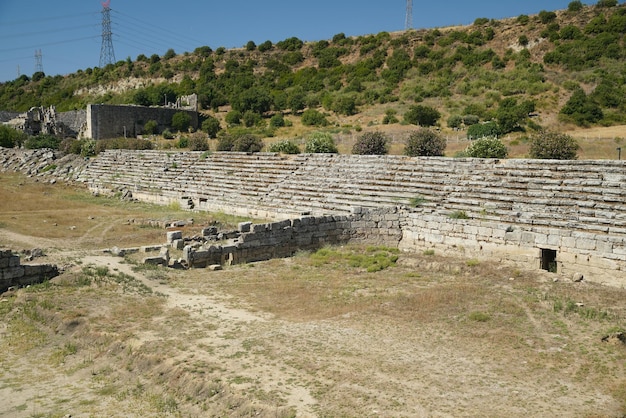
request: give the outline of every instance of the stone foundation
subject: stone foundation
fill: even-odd
[[[57,267],[53,265],[21,265],[19,256],[14,254],[9,250],[0,250],[0,294],[12,287],[20,287],[39,283],[57,276],[59,273]]]

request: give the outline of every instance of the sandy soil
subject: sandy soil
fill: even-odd
[[[34,263],[58,263],[67,269],[49,284],[4,294],[0,301],[0,417],[157,417],[252,416],[275,417],[407,417],[506,416],[623,417],[626,412],[626,345],[601,342],[608,331],[626,327],[626,290],[571,282],[547,273],[525,272],[509,266],[417,254],[402,254],[395,267],[371,274],[340,261],[320,264],[305,254],[294,258],[228,267],[221,271],[202,269],[183,271],[141,267],[141,255],[128,259],[113,257],[96,248],[110,241],[106,232],[120,223],[119,219],[81,216],[84,220],[73,237],[52,239],[0,227],[0,244],[10,248],[44,248],[47,255]]]

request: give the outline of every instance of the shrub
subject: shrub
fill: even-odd
[[[11,148],[17,146],[21,146],[24,141],[26,140],[27,136],[26,134],[22,132],[5,125],[0,124],[0,147]]]
[[[404,154],[410,156],[443,156],[446,146],[446,139],[437,133],[425,128],[421,129],[411,133],[408,139],[405,147]]]
[[[298,145],[289,140],[281,140],[270,145],[268,151],[270,152],[288,154],[299,154],[300,152]]]
[[[24,147],[28,149],[41,149],[43,148],[58,149],[61,142],[61,139],[49,134],[40,134],[33,137],[29,137],[24,143]]]
[[[171,124],[173,128],[180,132],[187,132],[191,124],[191,116],[186,112],[177,112],[172,116],[172,120]]]
[[[467,149],[467,156],[475,158],[499,158],[497,159],[505,158],[509,154],[506,147],[498,138],[482,138],[473,142]]]
[[[165,129],[162,134],[163,138],[166,139],[174,139],[174,135],[173,134],[169,129]]]
[[[385,113],[385,115],[382,122],[384,124],[394,124],[399,122],[399,121],[396,116],[397,113],[395,109],[387,109]]]
[[[454,129],[460,128],[463,122],[463,118],[459,115],[451,115],[447,120],[447,126]]]
[[[618,2],[617,0],[600,0],[596,3],[596,7],[602,8],[606,8],[613,7],[617,6]]]
[[[360,136],[355,143],[352,149],[352,154],[363,155],[384,155],[388,153],[388,140],[387,136],[380,132],[367,132]]]
[[[497,137],[500,133],[498,125],[494,122],[489,122],[485,123],[480,123],[472,125],[468,128],[467,135],[468,139],[475,139],[487,137]]]
[[[208,116],[202,123],[202,130],[208,134],[209,138],[216,138],[218,133],[221,129],[220,123],[218,119],[212,116]]]
[[[564,160],[577,159],[577,150],[579,149],[579,145],[574,138],[566,134],[548,131],[541,131],[531,137],[530,151],[529,153],[531,158],[542,159],[553,159]]]
[[[231,110],[233,111],[228,112],[225,117],[225,122],[230,126],[239,125],[241,122],[242,115],[240,111],[236,110]]]
[[[152,134],[157,134],[158,132],[158,123],[154,120],[150,120],[144,124],[143,130],[143,134],[151,135]]]
[[[254,135],[250,134],[244,134],[244,135],[237,137],[234,142],[232,149],[232,151],[239,152],[248,152],[252,153],[256,152],[260,152],[264,146],[263,141],[258,137]]]
[[[326,126],[329,124],[326,118],[323,114],[318,111],[314,109],[307,109],[302,113],[301,120],[303,125],[308,126]]]
[[[583,5],[581,1],[579,0],[573,0],[575,1],[571,1],[568,5],[568,11],[573,12],[580,11],[583,7]]]
[[[188,146],[191,151],[209,151],[209,144],[207,139],[203,134],[199,133],[191,136],[188,141]]]
[[[235,138],[229,135],[226,135],[219,138],[216,146],[216,150],[219,151],[232,151],[234,146],[235,140]]]
[[[270,126],[276,128],[284,127],[285,125],[285,120],[283,115],[279,113],[274,115],[273,115],[270,120]]]
[[[315,132],[310,135],[308,140],[305,145],[305,153],[338,153],[338,150],[332,137],[331,134],[324,132]]]
[[[186,148],[189,146],[189,137],[185,136],[181,136],[177,142],[177,144],[176,146],[181,149]]]
[[[440,112],[433,108],[428,106],[418,105],[412,107],[404,114],[404,119],[407,123],[426,127],[433,126],[437,123],[437,121],[441,116]]]
[[[96,147],[97,142],[93,139],[83,139],[79,141],[81,145],[80,150],[80,155],[84,157],[88,157],[95,156],[97,152]]]

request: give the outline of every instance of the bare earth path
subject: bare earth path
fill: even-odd
[[[4,295],[0,300],[0,417],[160,417],[251,416],[274,417],[455,417],[459,416],[514,417],[623,417],[626,413],[626,346],[601,342],[608,332],[626,328],[626,290],[560,280],[546,273],[526,272],[477,260],[445,259],[435,254],[400,254],[396,265],[374,273],[351,265],[351,250],[365,255],[369,249],[349,247],[212,271],[201,269],[185,271],[142,266],[141,257],[119,258],[101,252],[112,231],[121,226],[124,217],[90,219],[82,213],[73,236],[51,239],[0,228],[1,246],[15,249],[43,248],[46,256],[33,262],[57,263],[67,270],[51,283]],[[164,238],[164,232],[127,227],[123,232]]]

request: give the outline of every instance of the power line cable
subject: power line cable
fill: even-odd
[[[65,32],[79,29],[88,28],[94,28],[98,26],[98,25],[93,24],[83,25],[72,27],[68,27],[35,32],[27,32],[7,35],[3,35],[2,38],[8,39],[13,38],[19,38],[37,35],[42,35],[54,33]]]
[[[78,38],[64,40],[52,42],[44,43],[40,43],[36,45],[28,46],[16,47],[12,48],[0,49],[0,53],[23,50],[28,49],[38,48],[44,46],[49,46],[62,44],[69,43],[78,42],[84,40],[99,38],[102,36],[100,35],[93,35],[95,36],[90,36]]]
[[[18,21],[4,22],[0,21],[0,27],[15,26],[20,26],[25,24],[34,23],[39,23],[45,21],[55,21],[68,18],[72,18],[73,19],[79,17],[90,15],[96,15],[96,12],[89,12],[85,13],[52,17],[32,19]]]
[[[141,26],[145,27],[148,32],[153,35],[155,31],[157,31],[168,35],[167,41],[171,41],[173,38],[178,39],[178,42],[182,42],[186,45],[193,42],[196,46],[204,44],[203,42],[191,37],[185,36],[177,32],[171,31],[166,29],[147,22],[145,22],[132,16],[127,15],[121,12],[111,9],[115,16],[122,16],[122,22],[125,18],[138,23],[132,23],[133,26]]]

